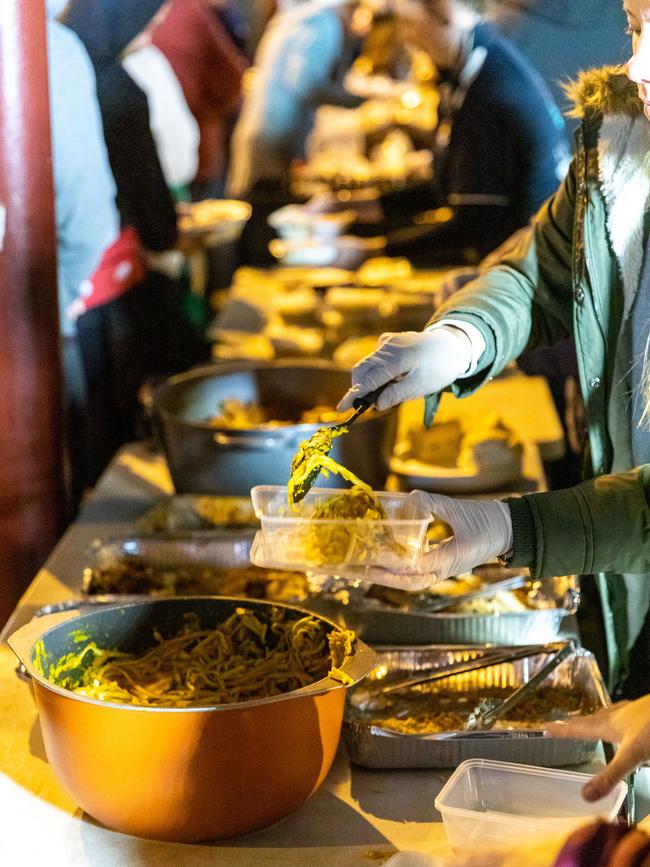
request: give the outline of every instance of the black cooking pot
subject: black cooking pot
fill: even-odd
[[[155,391],[153,408],[156,431],[167,459],[174,486],[178,493],[204,493],[228,495],[247,495],[252,487],[259,484],[287,484],[292,459],[300,443],[314,433],[322,425],[297,423],[274,428],[237,429],[213,426],[208,420],[216,415],[222,402],[230,398],[267,407],[284,408],[288,417],[319,405],[335,406],[350,384],[350,372],[328,361],[281,360],[267,363],[235,362],[198,368],[169,379]],[[397,416],[394,409],[362,416],[346,434],[334,440],[331,456],[376,489],[384,487],[395,437]],[[319,486],[340,487],[346,485],[338,475],[318,479]]]

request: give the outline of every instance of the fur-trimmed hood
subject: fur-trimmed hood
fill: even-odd
[[[644,229],[646,208],[650,198],[650,122],[644,115],[642,102],[639,98],[636,84],[628,79],[623,67],[606,67],[583,72],[565,91],[575,104],[571,115],[597,124],[598,180],[605,202],[607,218],[607,230],[611,245],[619,264],[624,290],[624,316],[629,314],[637,291],[644,250]]]
[[[576,80],[566,85],[565,92],[573,104],[573,108],[569,113],[570,117],[582,118],[588,115],[626,115],[630,117],[636,117],[643,114],[643,105],[638,95],[636,84],[628,79],[623,66],[611,66],[583,71]]]

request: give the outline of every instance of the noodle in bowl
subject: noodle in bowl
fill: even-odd
[[[92,643],[99,647],[139,655],[152,646],[152,630],[174,637],[195,617],[204,629],[215,629],[242,609],[269,623],[277,611],[286,625],[317,621],[314,631],[337,640],[342,631],[327,619],[284,604],[221,597],[194,597],[105,606],[86,614],[56,614],[33,621],[13,635],[8,641],[32,678],[47,755],[59,779],[82,808],[105,825],[125,833],[165,840],[194,842],[238,836],[268,827],[298,808],[320,786],[333,761],[340,734],[346,691],[341,679],[350,685],[359,681],[373,666],[374,653],[357,640],[351,653],[342,663],[338,681],[315,667],[311,676],[325,675],[302,686],[263,697],[184,707],[128,704],[81,694],[49,681],[47,675],[52,665]],[[302,643],[304,630],[297,629]]]

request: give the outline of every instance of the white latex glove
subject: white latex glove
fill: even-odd
[[[609,793],[618,781],[627,776],[640,765],[650,759],[650,694],[634,701],[624,701],[589,716],[577,717],[548,725],[547,730],[553,737],[572,738],[588,740],[601,740],[620,745],[611,763],[584,786],[583,795],[587,801],[596,801]]]
[[[472,359],[472,348],[468,337],[460,330],[445,325],[432,331],[392,333],[382,335],[378,348],[355,365],[352,370],[352,386],[339,403],[338,409],[342,411],[350,408],[356,398],[361,397],[387,383],[393,383],[386,388],[376,402],[377,409],[382,410],[421,396],[438,392],[447,387],[468,370]]]
[[[512,547],[512,521],[507,505],[498,501],[476,501],[456,499],[415,490],[409,497],[418,514],[421,508],[451,525],[454,535],[450,539],[435,545],[433,549],[421,557],[415,566],[403,570],[389,562],[378,563],[369,569],[364,580],[408,591],[422,591],[437,581],[453,576],[465,573],[495,557],[505,555]]]

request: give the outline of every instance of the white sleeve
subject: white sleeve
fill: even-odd
[[[486,348],[485,341],[479,329],[472,324],[465,321],[449,318],[435,322],[425,330],[432,331],[440,327],[449,326],[455,328],[463,332],[467,337],[471,346],[471,360],[467,370],[463,373],[461,379],[473,375],[477,369],[481,358]]]
[[[123,68],[147,96],[149,111],[150,126],[167,185],[172,188],[189,184],[197,174],[200,136],[198,123],[190,110],[179,82],[168,60],[156,46],[148,44],[125,55],[122,60]]]

